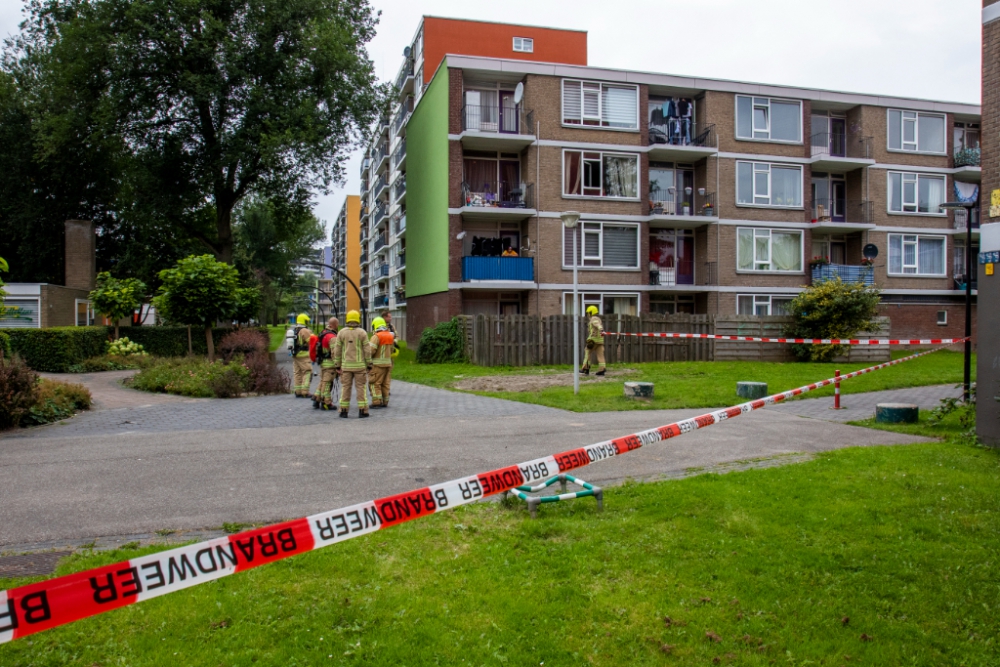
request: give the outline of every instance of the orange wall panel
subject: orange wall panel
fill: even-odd
[[[577,65],[587,66],[587,32],[432,17],[424,17],[424,50],[423,83],[429,83],[444,56],[450,54]],[[532,53],[513,52],[513,37],[526,37],[534,40]]]

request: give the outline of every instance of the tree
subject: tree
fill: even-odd
[[[199,239],[221,262],[233,262],[232,214],[241,200],[255,194],[305,207],[314,191],[342,178],[345,159],[382,107],[384,95],[364,46],[374,37],[377,17],[366,0],[206,0],[198,3],[173,0],[32,0],[22,38],[13,45],[24,71],[37,72],[47,98],[61,102],[45,118],[52,146],[79,134],[64,129],[84,127],[89,142],[112,136],[128,147],[135,168],[155,185],[140,193],[177,213],[173,221],[187,236]]]
[[[865,287],[865,283],[843,283],[839,277],[834,280],[829,280],[813,285],[797,295],[785,308],[795,321],[785,329],[786,336],[798,338],[843,339],[851,338],[860,332],[876,330],[877,326],[877,310],[881,297],[879,289]],[[844,346],[832,345],[793,345],[792,349],[798,358],[805,361],[828,361],[845,350]]]
[[[212,337],[212,327],[218,320],[230,318],[238,309],[238,273],[236,269],[207,255],[188,257],[178,261],[175,268],[162,270],[159,275],[161,285],[153,302],[157,310],[167,321],[188,325],[204,327],[209,360],[214,362],[214,343]]]
[[[261,292],[257,286],[252,287],[238,288],[236,295],[237,306],[232,317],[239,323],[248,323],[259,316],[262,301]]]
[[[114,337],[116,341],[119,337],[119,322],[122,318],[129,317],[141,306],[146,294],[146,285],[140,280],[133,278],[118,279],[111,276],[110,272],[100,272],[97,277],[95,290],[90,292],[89,298],[97,312],[107,317],[114,322]]]

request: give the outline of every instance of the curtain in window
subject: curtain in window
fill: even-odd
[[[614,297],[611,299],[606,299],[612,301],[613,314],[620,315],[628,315],[633,316],[637,315],[637,306],[635,297]]]
[[[633,226],[621,227],[605,225],[603,229],[604,235],[604,259],[603,266],[610,267],[636,268],[638,264],[638,228]]]
[[[602,112],[604,124],[611,127],[635,129],[637,125],[638,99],[638,90],[633,87],[617,87],[605,85],[602,92]]]
[[[737,162],[737,202],[740,204],[753,204],[753,167],[752,163],[744,162]]]
[[[888,243],[888,252],[889,256],[888,263],[888,272],[891,274],[897,274],[902,273],[902,237],[898,235],[890,235]]]
[[[604,182],[605,196],[614,197],[638,197],[637,186],[638,166],[636,158],[620,156],[604,156]]]
[[[797,233],[771,232],[771,269],[779,271],[801,271],[801,234]]]
[[[496,194],[498,181],[498,164],[496,160],[471,159],[465,159],[464,163],[465,181],[470,191],[482,193],[489,192]]]
[[[520,185],[519,174],[520,163],[516,161],[500,161],[499,165],[500,189],[501,201],[511,201],[510,192],[513,190],[519,189]]]
[[[945,200],[945,178],[925,177],[922,176],[918,178],[918,211],[926,213],[936,213],[940,212],[940,206]]]
[[[771,171],[771,206],[801,206],[802,172],[797,168],[787,168],[772,166]]]
[[[771,113],[771,128],[770,136],[771,140],[792,141],[800,141],[800,133],[802,114],[800,103],[779,102],[772,100],[770,105]]]
[[[918,271],[920,274],[941,275],[945,274],[944,260],[944,254],[945,243],[944,239],[921,238],[918,245],[919,249],[918,266]]]
[[[898,212],[902,212],[902,174],[898,173],[889,173],[890,193],[890,211]]]
[[[581,194],[582,181],[581,160],[581,153],[572,151],[568,151],[564,155],[564,193],[577,195]]]
[[[737,297],[737,314],[742,315],[754,315],[754,297],[751,295],[742,295]]]
[[[739,270],[752,270],[754,267],[754,235],[752,229],[741,229],[738,231],[737,252],[737,262]]]

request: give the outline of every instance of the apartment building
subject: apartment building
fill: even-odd
[[[412,334],[457,314],[502,313],[558,314],[572,311],[572,264],[578,263],[581,309],[594,304],[604,313],[659,312],[781,314],[787,301],[809,284],[835,277],[878,285],[895,334],[934,337],[959,333],[963,324],[965,219],[938,209],[941,202],[958,199],[978,201],[980,108],[972,105],[597,68],[578,62],[543,62],[550,36],[522,26],[504,26],[497,52],[468,55],[447,50],[433,69],[422,59],[422,85],[409,87],[409,60],[397,80],[400,102],[374,142],[367,166],[369,201],[368,289],[375,304],[406,307]],[[565,230],[558,216],[569,209],[582,213],[576,231]],[[879,255],[869,263],[862,252],[873,245]],[[408,54],[420,53],[419,33]],[[978,210],[970,223],[978,230]]]
[[[331,230],[331,259],[329,263],[339,271],[332,271],[331,284],[331,294],[334,312],[342,317],[348,310],[360,310],[360,296],[354,287],[359,285],[361,279],[360,262],[361,253],[360,232],[360,224],[361,198],[357,195],[348,195],[345,200]],[[353,287],[340,271],[354,283]]]

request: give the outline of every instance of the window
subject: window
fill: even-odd
[[[513,52],[533,53],[533,38],[515,37],[513,39]]]
[[[789,303],[794,297],[790,295],[737,295],[737,314],[742,315],[755,315],[760,316],[777,315],[787,315],[787,307]]]
[[[956,122],[954,125],[954,149],[956,152],[964,150],[978,150],[980,147],[980,125],[977,123],[966,123]]]
[[[695,297],[692,295],[671,295],[655,294],[650,296],[650,311],[659,314],[695,314]]]
[[[91,326],[95,324],[94,312],[91,304],[89,300],[76,299],[75,301],[76,313],[76,326]]]
[[[893,109],[888,109],[888,149],[897,151],[939,153],[945,153],[945,116],[941,114],[931,114]]]
[[[583,222],[574,229],[564,229],[564,252],[563,267],[572,269],[573,261],[573,235],[575,230],[577,236],[577,246],[578,266],[589,268],[637,269],[639,265],[638,255],[639,249],[639,225],[612,223]]]
[[[578,313],[582,315],[586,312],[586,308],[592,305],[597,307],[601,316],[616,315],[629,315],[636,316],[639,312],[639,298],[637,293],[580,293]],[[564,314],[572,314],[573,293],[564,293]],[[612,324],[606,319],[604,324],[607,329]]]
[[[889,212],[900,213],[913,213],[942,216],[947,214],[939,208],[945,200],[946,178],[942,176],[902,172],[888,172],[888,190]]]
[[[800,166],[771,164],[772,163],[738,161],[737,166],[737,204],[745,206],[760,206],[798,208],[802,207],[803,170]]]
[[[942,326],[947,325],[947,310],[938,310],[937,313],[937,324]]]
[[[639,197],[638,183],[639,159],[637,155],[576,151],[566,150],[564,154],[564,196],[579,196],[635,199]]]
[[[753,228],[737,228],[737,271],[802,272],[803,235],[801,231]]]
[[[638,87],[606,84],[572,80],[563,80],[563,124],[638,130]]]
[[[802,109],[801,102],[795,101],[743,96],[736,96],[736,138],[746,140],[757,140],[779,142],[791,142],[800,143],[802,139]]]
[[[5,310],[0,320],[0,328],[40,328],[40,297],[14,297],[8,296],[5,300]]]
[[[964,285],[966,272],[966,264],[965,241],[961,238],[955,238],[953,250],[953,275],[957,281]],[[977,271],[975,264],[975,260],[979,253],[980,247],[978,243],[975,243],[971,246],[974,265],[973,266],[973,274]],[[973,275],[973,280],[974,282],[977,276]]]
[[[946,276],[945,263],[946,239],[942,236],[927,236],[900,234],[888,234],[889,251],[888,266],[888,275]]]

